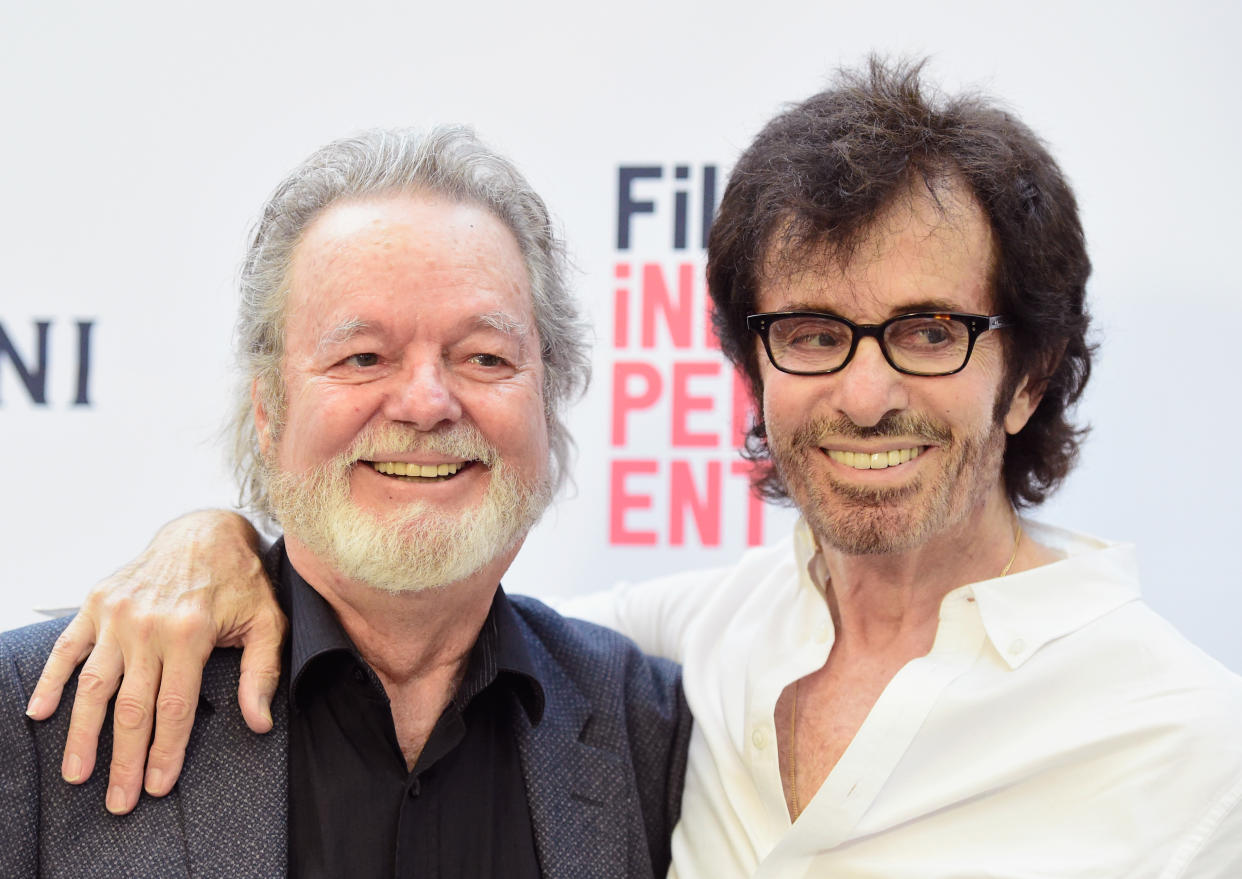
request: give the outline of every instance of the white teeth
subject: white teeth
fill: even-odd
[[[828,454],[833,460],[852,468],[861,470],[874,469],[881,469],[906,463],[919,455],[922,450],[918,447],[913,447],[874,453],[867,453],[855,452],[832,449],[828,450]]]
[[[445,463],[434,465],[420,465],[415,463],[397,462],[371,462],[375,470],[386,475],[428,478],[434,478],[452,475],[458,472],[465,466],[465,462],[451,464]]]

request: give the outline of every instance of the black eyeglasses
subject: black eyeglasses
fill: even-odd
[[[961,371],[967,365],[977,337],[986,331],[1014,326],[1017,322],[1008,315],[983,315],[942,312],[913,313],[897,316],[878,324],[859,325],[833,314],[806,311],[751,314],[746,325],[761,338],[772,365],[780,371],[798,375],[829,374],[843,369],[855,354],[860,338],[871,337],[876,339],[887,362],[898,372],[919,376],[944,376]]]

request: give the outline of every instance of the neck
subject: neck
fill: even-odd
[[[286,535],[286,548],[293,565],[332,608],[344,630],[365,660],[376,672],[391,696],[423,678],[459,679],[468,656],[489,613],[500,579],[516,554],[517,546],[463,581],[413,592],[390,593],[340,575],[294,538]]]
[[[939,619],[940,604],[947,594],[960,586],[1037,566],[1053,559],[1048,551],[1024,535],[1015,543],[1016,516],[999,484],[964,518],[922,543],[899,552],[871,555],[853,555],[831,548],[818,536],[829,577],[827,596],[839,640],[864,649],[883,649],[905,643],[907,651],[920,655],[931,649]]]

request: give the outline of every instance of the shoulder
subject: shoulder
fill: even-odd
[[[1242,760],[1242,678],[1190,641],[1170,622],[1158,614],[1143,601],[1137,601],[1117,610],[1117,628],[1126,628],[1125,636],[1114,630],[1109,644],[1117,659],[1126,659],[1132,676],[1139,679],[1152,698],[1178,710],[1172,715],[1208,733],[1226,733],[1235,744],[1233,748]]]
[[[526,596],[510,596],[509,600],[523,626],[528,646],[539,648],[536,653],[544,652],[560,669],[576,682],[594,688],[609,682],[619,683],[633,677],[645,677],[663,689],[679,686],[680,675],[678,666],[670,661],[644,655],[630,639],[608,628],[582,620],[564,617],[537,599]]]
[[[14,690],[20,690],[25,697],[32,690],[57,639],[73,618],[64,617],[34,624],[0,633],[0,697],[7,700],[15,698]],[[235,692],[240,675],[240,649],[218,648],[212,652],[203,671],[202,694],[209,699],[216,694],[227,694],[230,699]],[[66,684],[57,715],[67,714],[77,687],[79,667]],[[50,721],[40,726],[51,726]]]
[[[565,618],[535,599],[522,596],[511,599],[546,698],[547,710],[552,715],[583,717],[591,715],[596,732],[608,740],[658,742],[657,750],[684,749],[692,719],[682,690],[681,667],[668,660],[645,655],[631,640],[613,630],[583,621]]]
[[[735,604],[753,592],[757,581],[780,575],[786,577],[796,569],[797,563],[793,536],[788,536],[772,544],[749,549],[735,561],[727,565],[684,571],[647,580],[630,587],[666,595],[668,600],[687,605],[698,605],[715,603]]]
[[[56,640],[73,617],[64,617],[33,624],[20,628],[0,633],[0,656],[7,667],[4,677],[8,677],[9,669],[21,683],[33,687]]]

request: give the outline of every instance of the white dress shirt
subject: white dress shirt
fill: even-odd
[[[930,653],[905,665],[885,688],[851,744],[793,825],[783,797],[774,720],[775,702],[787,685],[825,664],[835,633],[823,592],[823,565],[804,522],[784,543],[750,552],[731,568],[680,575],[616,590],[565,609],[620,629],[649,651],[683,663],[686,695],[695,717],[682,817],[674,836],[672,878],[697,879],[740,877],[827,877],[833,879],[935,879],[939,877],[1107,877],[1113,879],[1242,878],[1242,680],[1193,646],[1140,600],[1133,549],[1025,521],[1026,532],[1064,557],[1054,564],[957,588],[942,601],[938,633]]]

